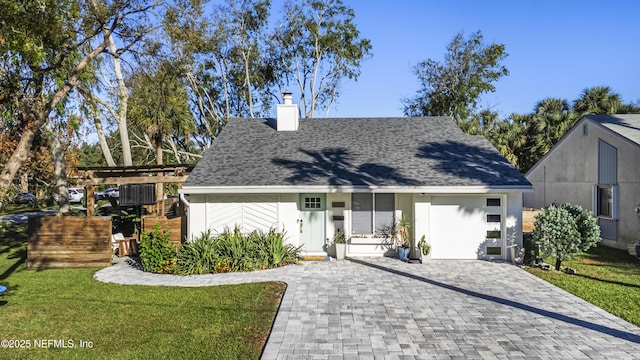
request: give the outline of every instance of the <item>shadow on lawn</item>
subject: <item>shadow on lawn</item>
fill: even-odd
[[[6,279],[12,274],[22,265],[26,263],[27,257],[26,250],[20,250],[13,254],[12,254],[10,258],[13,259],[17,258],[18,260],[1,274],[0,275],[0,280],[4,280]]]
[[[622,282],[613,280],[607,280],[587,275],[576,273],[577,274],[573,274],[573,276],[576,276],[605,283],[618,285],[627,287],[638,288],[640,289],[640,285],[627,283]]]
[[[27,239],[26,226],[20,225],[14,225],[0,224],[0,255],[8,253],[7,260],[17,259],[18,260],[1,273],[0,274],[0,280],[5,280],[12,274],[22,265],[26,263],[27,257],[27,252],[26,245]],[[2,271],[1,266],[0,271]]]
[[[538,308],[515,301],[506,299],[469,290],[430,279],[424,277],[401,271],[351,258],[346,259],[352,262],[416,280],[444,288],[464,294],[500,304],[516,308],[533,313],[575,325],[606,334],[632,342],[640,344],[640,336],[632,333],[620,330],[597,324],[554,312]]]

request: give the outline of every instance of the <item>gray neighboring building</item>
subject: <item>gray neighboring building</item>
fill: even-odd
[[[622,115],[589,115],[582,118],[577,123],[525,176],[533,185],[534,191],[524,194],[524,207],[541,208],[555,202],[576,204],[590,210],[598,217],[603,245],[620,249],[627,249],[627,245],[640,240],[640,114],[626,114]]]

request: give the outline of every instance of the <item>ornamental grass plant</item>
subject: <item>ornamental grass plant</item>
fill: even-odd
[[[227,229],[222,233],[214,237],[211,232],[207,231],[191,241],[183,244],[178,252],[173,269],[173,273],[185,275],[212,273],[251,271],[278,267],[299,262],[301,249],[285,243],[284,234],[272,229],[267,232],[254,231],[248,234],[243,234],[238,226],[231,230]]]

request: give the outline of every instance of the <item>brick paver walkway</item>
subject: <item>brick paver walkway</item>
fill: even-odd
[[[115,283],[178,286],[201,286],[275,280],[287,282],[288,286],[263,355],[262,359],[629,359],[640,358],[640,329],[510,264],[484,261],[433,261],[427,265],[407,264],[391,258],[356,258],[342,261],[322,262],[306,262],[302,265],[256,272],[183,277],[143,273],[124,263],[101,270],[94,275],[98,280]]]

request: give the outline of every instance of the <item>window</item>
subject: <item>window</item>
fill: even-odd
[[[499,215],[487,215],[487,220],[486,220],[488,223],[501,222],[501,215],[497,214]]]
[[[487,231],[486,237],[489,238],[494,238],[499,239],[501,236],[501,232],[498,230],[489,230],[491,231]]]
[[[602,186],[597,186],[597,191],[596,195],[597,199],[596,214],[598,216],[607,217],[611,218],[613,214],[613,186],[604,186],[600,185]]]
[[[583,136],[588,136],[588,126],[589,125],[585,124],[583,126]]]
[[[501,255],[501,247],[487,247],[486,250],[486,254],[489,255]]]
[[[305,197],[304,202],[304,208],[307,209],[320,209],[321,207],[321,198],[319,197]]]
[[[394,220],[394,215],[395,201],[394,194],[381,194],[359,193],[352,193],[352,233],[361,234],[372,234],[379,231],[385,227],[393,224]]]
[[[487,206],[500,206],[501,204],[500,198],[487,198],[486,205]]]

